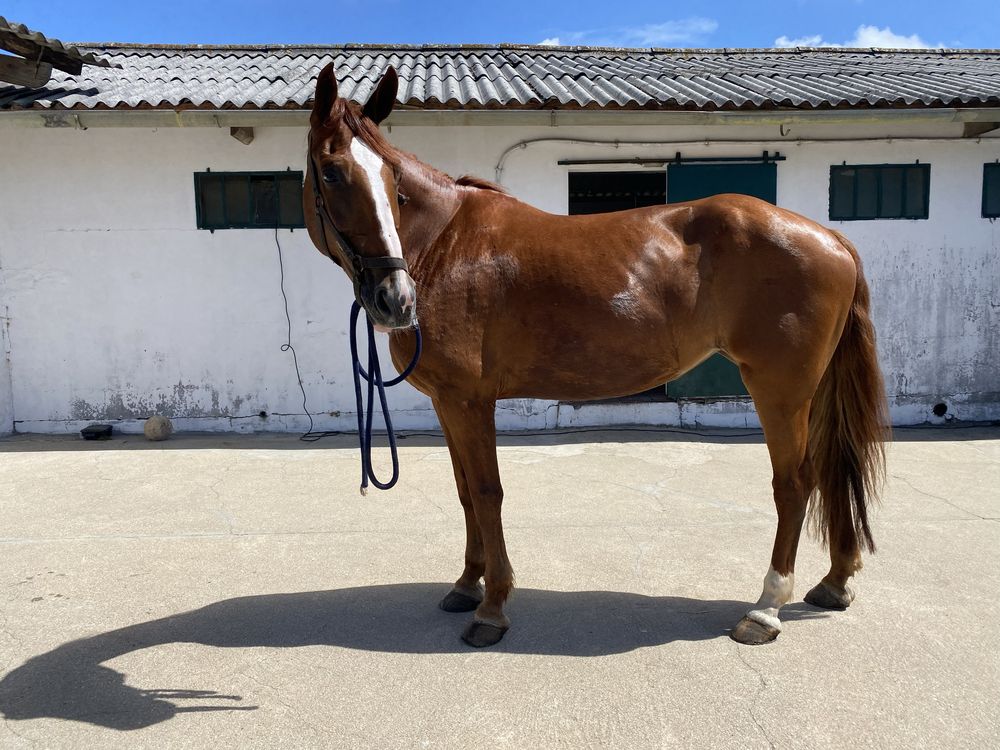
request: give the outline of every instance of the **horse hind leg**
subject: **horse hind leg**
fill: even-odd
[[[756,645],[773,641],[782,630],[778,611],[792,598],[795,559],[808,499],[815,482],[813,469],[808,453],[808,431],[809,401],[771,403],[763,399],[755,398],[773,468],[772,486],[778,521],[769,569],[764,579],[762,594],[756,604],[737,624],[730,634],[733,639],[743,644]],[[754,390],[748,381],[748,388],[753,396]]]
[[[854,600],[854,592],[847,582],[862,567],[861,550],[875,551],[868,518],[869,510],[878,493],[885,470],[883,441],[889,438],[887,404],[875,346],[875,335],[869,315],[869,297],[867,285],[859,270],[854,299],[842,335],[827,372],[820,383],[814,398],[812,439],[819,489],[812,519],[819,534],[830,546],[831,570],[805,597],[806,602],[823,608],[844,609]]]
[[[851,577],[862,568],[861,551],[855,537],[850,534],[837,533],[831,530],[829,537],[831,568],[829,573],[805,595],[804,602],[824,609],[845,610],[855,599],[855,590],[848,582]]]
[[[804,602],[824,609],[845,610],[855,599],[855,590],[848,582],[863,566],[860,543],[852,523],[848,521],[839,523],[828,523],[826,535],[831,563],[830,569],[826,576],[804,596]],[[816,499],[821,506],[814,511],[820,513],[824,511],[821,498]]]

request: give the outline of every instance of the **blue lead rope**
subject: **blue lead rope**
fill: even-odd
[[[399,476],[399,467],[396,441],[384,389],[394,386],[406,379],[416,366],[422,351],[422,339],[419,326],[415,326],[416,347],[413,359],[401,374],[387,382],[383,382],[373,325],[366,314],[368,337],[368,372],[362,367],[358,353],[357,336],[357,321],[362,308],[355,300],[352,306],[350,318],[350,342],[357,409],[359,443],[362,467],[362,475],[360,489],[362,495],[366,495],[369,479],[374,486],[383,490],[389,489],[395,485]],[[382,411],[392,460],[392,474],[388,482],[383,483],[375,475],[371,460],[373,415],[374,411],[374,393],[377,388]],[[367,410],[364,406],[361,379],[368,383]]]

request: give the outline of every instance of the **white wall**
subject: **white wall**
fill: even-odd
[[[945,402],[950,417],[972,420],[1000,419],[1000,227],[981,216],[983,164],[1000,158],[1000,136],[960,140],[961,126],[894,125],[891,134],[883,124],[857,126],[794,126],[783,139],[775,127],[655,128],[535,128],[500,134],[499,128],[401,129],[392,135],[401,146],[448,164],[453,172],[465,170],[493,177],[498,155],[511,145],[532,138],[596,138],[630,140],[669,140],[671,144],[642,146],[539,143],[511,152],[501,173],[504,184],[520,197],[552,212],[567,212],[569,170],[637,170],[637,165],[558,166],[563,159],[672,156],[678,149],[685,156],[743,156],[778,151],[787,158],[778,165],[777,203],[845,233],[858,247],[872,291],[880,354],[894,421],[899,425],[935,421],[931,408]],[[829,166],[842,163],[911,163],[917,160],[931,164],[929,219],[832,222],[828,219]],[[757,424],[753,413],[722,403],[712,405],[587,407],[558,413],[559,424],[616,421],[640,421],[737,426]],[[893,140],[816,142],[832,138],[880,138],[892,134]],[[746,143],[719,143],[734,140],[760,139]]]
[[[12,403],[18,431],[74,431],[93,421],[112,421],[127,431],[141,429],[141,419],[155,412],[173,416],[178,429],[301,430],[306,426],[290,354],[279,351],[286,334],[273,232],[265,230],[198,231],[195,227],[193,171],[304,168],[305,130],[259,127],[251,147],[236,142],[225,129],[92,129],[87,131],[0,129],[0,144],[6,156],[0,172],[0,290],[10,318]],[[861,249],[873,291],[881,354],[897,422],[924,422],[933,404],[944,400],[956,416],[969,419],[1000,418],[996,318],[1000,303],[997,228],[979,215],[982,164],[1000,157],[1000,140],[830,144],[779,142],[776,128],[617,128],[393,127],[391,139],[453,175],[468,172],[491,178],[502,150],[531,136],[627,139],[763,138],[754,144],[627,147],[539,144],[511,154],[502,177],[515,194],[551,211],[566,211],[567,168],[556,165],[558,159],[647,155],[744,155],[779,149],[789,158],[778,167],[778,203],[825,222],[829,164],[922,160],[932,164],[930,220],[836,223]],[[305,231],[280,231],[293,338],[316,427],[352,429],[355,417],[345,329],[352,292],[344,274],[312,248]],[[752,410],[740,404],[561,407],[551,402],[516,401],[504,405],[497,421],[507,428],[636,421],[677,424],[755,424]],[[431,427],[436,423],[427,400],[407,385],[389,395],[398,427]],[[873,126],[869,130],[837,128],[836,135],[884,135]],[[924,127],[895,135],[930,136],[953,134]],[[5,381],[0,368],[0,420],[6,420]],[[791,133],[792,138],[832,135],[816,129]]]
[[[874,146],[845,155],[843,147],[824,145],[794,156],[799,169],[779,184],[779,203],[804,214],[823,220],[827,210],[827,195],[810,184],[809,175],[847,158],[862,163],[896,162],[909,164],[916,159],[931,164],[929,220],[917,221],[824,222],[846,234],[858,246],[872,290],[873,314],[879,338],[880,358],[893,406],[894,418],[900,423],[924,422],[935,403],[947,403],[950,414],[966,419],[997,419],[1000,415],[1000,232],[996,222],[981,217],[983,163],[1000,158],[1000,139],[982,143],[966,142],[922,146],[919,142]]]

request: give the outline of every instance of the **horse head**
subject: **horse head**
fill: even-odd
[[[399,236],[400,206],[405,200],[399,192],[400,168],[397,152],[379,132],[378,124],[388,116],[395,102],[398,80],[395,69],[389,66],[363,107],[339,96],[332,62],[324,68],[317,79],[315,101],[310,120],[307,174],[304,189],[305,216],[310,237],[318,249],[343,268],[354,284],[355,296],[377,327],[389,329],[408,328],[416,322],[416,291],[403,254]]]

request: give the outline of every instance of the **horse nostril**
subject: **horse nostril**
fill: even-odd
[[[378,287],[375,291],[373,300],[376,310],[386,318],[392,317],[392,309],[390,301],[390,291],[384,287]]]

